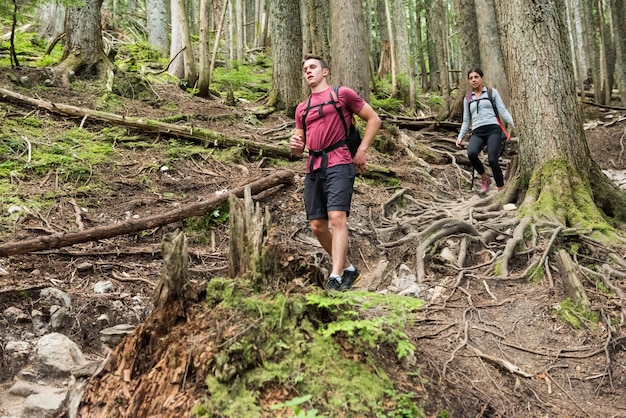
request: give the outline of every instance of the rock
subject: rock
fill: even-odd
[[[24,409],[23,416],[31,418],[54,418],[60,416],[64,408],[67,395],[67,391],[58,389],[48,388],[47,389],[39,393],[28,396],[24,403]]]
[[[51,320],[50,318],[50,325],[53,330],[61,329],[65,321],[68,316],[68,312],[66,308],[60,306],[54,305],[50,307]]]
[[[52,333],[43,336],[38,341],[35,348],[35,353],[36,359],[40,364],[41,369],[45,372],[60,376],[69,375],[74,367],[82,365],[86,363],[86,359],[77,344],[64,335],[59,333]]]
[[[84,263],[79,263],[76,267],[77,271],[83,272],[86,271],[90,270],[93,268],[93,264],[88,262],[82,262]]]
[[[456,265],[457,259],[455,255],[450,248],[446,247],[444,247],[440,253],[440,257],[445,260]]]
[[[112,282],[111,282],[107,280],[105,281],[100,281],[95,284],[94,283],[93,289],[94,293],[101,294],[109,293],[114,292],[115,288]]]
[[[417,279],[408,266],[401,264],[398,269],[397,273],[394,271],[394,277],[389,287],[389,291],[395,293],[403,295],[412,296],[416,296],[420,294],[420,289],[417,283]]]
[[[45,288],[40,291],[40,297],[45,300],[50,302],[50,304],[54,305],[58,305],[62,306],[66,308],[71,308],[72,304],[70,296],[66,293],[56,288],[49,287],[51,288]]]
[[[4,350],[6,354],[20,353],[25,354],[30,353],[31,347],[29,343],[25,341],[10,341],[6,343]]]
[[[22,323],[30,321],[30,317],[18,308],[14,307],[9,307],[3,311],[3,314],[9,322],[14,323]]]

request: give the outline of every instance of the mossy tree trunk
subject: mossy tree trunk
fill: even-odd
[[[520,161],[519,184],[528,188],[524,203],[526,208],[551,218],[556,217],[563,225],[596,229],[603,229],[607,225],[602,213],[626,222],[626,195],[609,180],[591,158],[583,128],[581,111],[578,106],[566,30],[562,14],[564,6],[560,0],[548,0],[540,2],[525,0],[510,2],[498,0],[496,7],[511,94],[511,106],[519,136]]]
[[[115,68],[104,51],[101,26],[101,9],[103,0],[87,0],[79,6],[68,7],[65,25],[65,47],[61,62],[55,71],[66,81],[67,75],[71,72],[79,76],[87,75],[101,77],[106,75]]]

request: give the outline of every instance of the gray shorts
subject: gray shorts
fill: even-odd
[[[345,211],[347,216],[349,216],[354,183],[356,174],[354,164],[344,164],[326,168],[326,180],[322,179],[318,171],[312,180],[310,174],[306,174],[304,185],[304,198],[307,217],[308,220],[319,219],[323,218],[328,220],[328,211]]]

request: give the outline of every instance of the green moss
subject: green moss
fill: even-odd
[[[372,347],[381,342],[388,343],[396,346],[397,357],[402,358],[412,353],[415,348],[410,342],[404,331],[405,326],[412,320],[412,313],[425,304],[422,300],[395,295],[383,295],[372,293],[355,291],[328,296],[321,293],[308,294],[308,302],[320,308],[331,310],[338,317],[321,330],[322,335],[330,336],[340,333],[345,333],[355,345],[360,345],[364,343]]]
[[[526,277],[526,281],[530,283],[539,283],[544,276],[545,274],[545,269],[541,266],[535,266],[532,268],[528,270]]]
[[[212,150],[207,149],[206,147],[198,145],[192,142],[173,138],[169,140],[169,147],[167,151],[167,155],[169,159],[174,160],[184,160],[189,158],[195,155],[206,154],[210,154]]]
[[[584,324],[588,324],[595,328],[599,320],[599,316],[597,312],[585,310],[585,309],[577,305],[568,297],[560,303],[556,311],[556,316],[561,320],[570,324],[574,329],[581,329]]]
[[[494,275],[497,276],[501,276],[502,272],[502,261],[501,259],[497,259],[494,265]]]
[[[366,354],[374,347],[390,344],[395,346],[400,358],[414,349],[404,332],[404,326],[412,320],[412,312],[422,306],[423,301],[392,295],[381,295],[365,292],[331,293],[318,292],[306,295],[260,294],[254,291],[251,282],[241,279],[214,278],[207,284],[206,300],[210,309],[230,318],[229,323],[241,325],[223,337],[217,337],[215,347],[222,347],[210,364],[211,373],[206,379],[208,389],[206,399],[193,410],[197,416],[260,417],[259,401],[265,387],[277,384],[292,389],[295,393],[310,394],[310,403],[322,414],[328,416],[341,416],[347,414],[362,416],[385,410],[392,392],[397,404],[409,411],[408,399],[395,389],[390,379],[374,363],[373,357]],[[335,337],[347,338],[366,362],[355,361],[352,355],[347,355]]]
[[[607,235],[614,234],[613,230],[593,201],[593,195],[590,184],[582,179],[575,170],[563,159],[546,161],[541,168],[534,171],[530,181],[527,196],[532,197],[534,201],[533,205],[520,207],[520,216],[540,214],[549,219],[554,219],[567,227],[592,231],[592,237],[605,240]]]

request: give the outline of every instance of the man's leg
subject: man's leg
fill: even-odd
[[[346,215],[346,211],[331,211],[328,213],[330,222],[332,226],[332,247],[331,251],[332,265],[332,275],[343,276],[343,270],[351,264],[347,261],[348,241],[349,241]]]
[[[344,268],[351,266],[347,258],[348,238],[348,233],[346,217],[346,213],[342,211],[329,211],[330,223],[332,226],[332,233],[329,227],[329,221],[325,219],[315,219],[311,221],[311,229],[325,251],[331,256],[332,262],[332,270],[331,274],[341,276]]]

